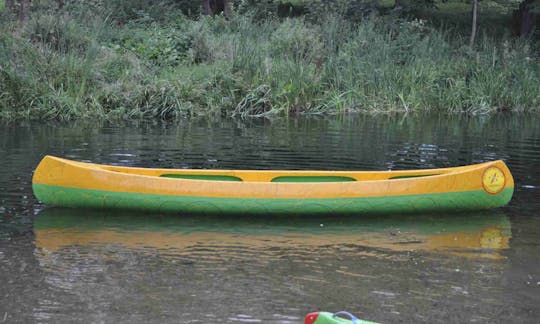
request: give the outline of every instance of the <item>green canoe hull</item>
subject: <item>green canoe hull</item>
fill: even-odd
[[[382,213],[400,213],[446,211],[460,211],[489,209],[503,206],[508,203],[513,194],[513,188],[507,188],[495,196],[489,194],[482,190],[461,192],[373,197],[289,199],[254,198],[197,197],[117,192],[63,187],[33,183],[33,189],[36,197],[47,205],[79,208],[102,209],[115,209],[169,212],[204,213],[277,214],[338,214],[363,213],[367,214]]]

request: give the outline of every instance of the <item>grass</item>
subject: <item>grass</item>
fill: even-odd
[[[500,35],[481,34],[474,50],[466,46],[467,39],[452,28],[433,27],[421,19],[398,19],[392,16],[367,18],[356,24],[329,12],[315,21],[303,18],[254,20],[249,14],[237,15],[229,21],[220,16],[190,19],[178,8],[173,8],[164,16],[160,10],[143,11],[145,0],[137,0],[137,12],[124,8],[116,13],[116,19],[98,0],[93,8],[76,1],[61,11],[49,10],[44,0],[34,5],[40,12],[22,27],[3,14],[0,26],[0,117],[6,119],[56,119],[67,120],[83,118],[113,119],[150,118],[173,119],[196,115],[255,116],[357,112],[379,113],[435,111],[448,113],[489,114],[504,111],[540,111],[540,70],[533,42]]]

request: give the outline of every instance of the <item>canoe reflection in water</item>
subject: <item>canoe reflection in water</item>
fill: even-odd
[[[510,221],[503,213],[483,212],[474,214],[430,215],[390,215],[383,217],[362,217],[346,216],[342,217],[322,216],[312,217],[231,217],[153,214],[50,208],[42,211],[36,216],[34,226],[36,246],[40,254],[45,255],[65,248],[85,246],[92,247],[109,246],[141,252],[159,252],[163,255],[194,257],[198,255],[214,258],[244,259],[252,257],[278,257],[284,253],[288,255],[302,255],[335,251],[376,256],[381,252],[399,252],[414,251],[440,253],[471,258],[484,258],[497,259],[504,258],[502,251],[508,248],[511,235]]]

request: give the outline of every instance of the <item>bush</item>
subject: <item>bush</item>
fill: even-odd
[[[307,5],[308,17],[315,22],[323,20],[330,15],[335,15],[357,22],[377,12],[377,1],[373,0],[312,0],[308,6]]]
[[[198,16],[200,11],[200,1],[180,0],[176,1],[168,0],[132,0],[128,1],[122,0],[93,0],[93,7],[107,12],[111,19],[115,21],[119,24],[124,24],[133,21],[138,21],[142,22],[149,21],[155,21],[163,23],[170,22],[174,22],[178,16],[187,15],[194,17]]]
[[[279,2],[274,0],[240,0],[238,6],[238,12],[243,15],[247,14],[257,21],[276,18],[277,17],[278,9]]]
[[[301,19],[285,19],[271,36],[269,45],[271,54],[274,57],[279,57],[288,58],[299,61],[310,63],[314,61],[321,56],[323,45],[320,37],[320,33],[319,29],[306,23]]]
[[[49,47],[59,52],[64,53],[72,52],[79,53],[84,53],[88,48],[92,41],[87,32],[82,28],[67,15],[44,14],[35,16],[25,25],[24,31],[24,35],[29,38],[32,42]]]
[[[135,27],[128,28],[119,41],[119,43],[115,46],[123,51],[130,51],[136,54],[139,58],[149,61],[153,64],[161,66],[175,66],[186,60],[189,55],[188,53],[193,44],[193,35],[174,28],[162,28],[158,25],[153,24],[143,29]]]

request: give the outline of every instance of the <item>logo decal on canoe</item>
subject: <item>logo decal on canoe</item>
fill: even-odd
[[[505,176],[502,170],[496,167],[489,167],[484,171],[482,179],[483,185],[484,190],[488,193],[493,195],[500,193],[504,189],[506,182]]]

